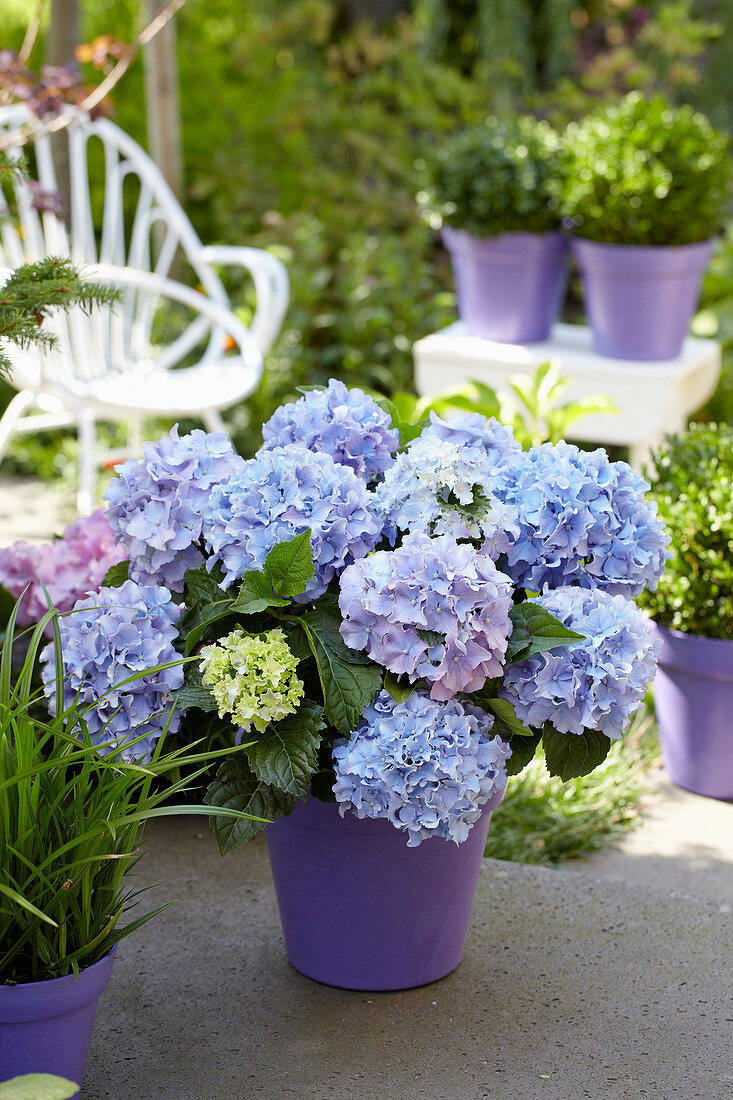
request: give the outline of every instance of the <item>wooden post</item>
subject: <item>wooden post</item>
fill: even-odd
[[[180,109],[176,44],[176,25],[174,17],[166,25],[143,50],[145,85],[147,131],[149,152],[177,197],[182,198],[183,181]],[[165,5],[165,0],[144,0],[145,22],[149,23]]]
[[[48,65],[61,66],[76,65],[75,48],[80,42],[80,25],[78,0],[52,0],[50,22],[45,45],[45,60]],[[70,180],[67,136],[62,133],[52,136],[52,147],[58,187],[66,211],[70,212]]]

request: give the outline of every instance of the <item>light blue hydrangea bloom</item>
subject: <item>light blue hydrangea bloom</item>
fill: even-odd
[[[391,426],[390,418],[373,399],[358,388],[347,388],[343,382],[331,378],[325,390],[313,390],[295,402],[281,406],[263,426],[263,450],[298,442],[310,450],[328,453],[336,462],[350,467],[359,477],[368,482],[379,479],[393,463],[392,452],[399,447],[399,435]]]
[[[203,558],[197,545],[201,537],[204,509],[213,486],[228,479],[244,463],[223,433],[208,434],[197,429],[180,439],[176,425],[170,432],[156,443],[145,443],[143,460],[129,460],[117,468],[118,476],[111,481],[104,495],[108,503],[107,520],[130,558],[130,578],[144,584],[162,584],[173,590],[182,591],[185,570],[201,566]]]
[[[473,692],[481,687],[486,679],[501,675],[508,638],[513,628],[508,614],[512,606],[512,586],[508,577],[498,571],[489,555],[446,535],[431,539],[420,532],[406,536],[399,549],[378,551],[346,568],[341,576],[339,604],[343,619],[340,629],[345,643],[355,650],[365,650],[372,659],[398,675],[407,674],[411,681],[422,678],[431,683],[431,698],[446,701],[458,692]]]
[[[141,586],[128,580],[121,587],[105,588],[77,602],[71,612],[59,618],[65,682],[63,707],[67,708],[76,700],[78,710],[91,706],[84,718],[92,741],[103,746],[107,742],[113,743],[125,760],[147,761],[170,718],[172,692],[183,684],[183,665],[151,673],[121,687],[116,687],[136,672],[179,659],[172,642],[176,639],[180,609],[166,588],[159,586]],[[54,645],[50,644],[42,651],[42,678],[51,713],[56,714]],[[168,732],[175,733],[180,723],[180,716],[175,711],[168,726]],[[126,750],[124,745],[144,735],[144,740]],[[101,747],[99,752],[108,753],[111,748]]]
[[[298,602],[305,602],[325,592],[330,581],[346,563],[362,557],[374,547],[380,535],[380,524],[373,511],[373,498],[365,483],[346,466],[337,464],[329,455],[293,444],[262,452],[247,462],[226,482],[215,487],[207,504],[203,537],[212,555],[207,566],[220,562],[226,575],[221,587],[227,588],[246,571],[261,568],[268,552],[279,542],[291,540],[302,531],[310,530],[315,574]]]
[[[507,667],[499,694],[513,704],[520,721],[539,728],[548,720],[561,733],[579,734],[585,729],[600,731],[613,739],[621,737],[633,713],[641,704],[655,671],[659,645],[642,613],[631,600],[599,590],[590,590],[577,587],[560,587],[541,596],[535,601],[568,627],[584,635],[586,640],[537,655]]]
[[[417,690],[404,702],[398,704],[383,690],[362,715],[362,722],[350,738],[335,742],[333,751],[336,780],[333,790],[343,815],[350,809],[359,818],[385,818],[408,836],[407,845],[414,847],[430,836],[462,843],[480,816],[485,802],[506,784],[506,762],[512,750],[497,737],[489,737],[493,719],[478,708],[455,700],[439,703]]]
[[[562,442],[532,448],[529,452],[514,456],[497,475],[493,486],[495,494],[518,510],[519,533],[508,550],[503,567],[516,583],[534,592],[574,583],[628,596],[636,596],[646,587],[653,590],[665,567],[668,537],[657,515],[657,503],[643,500],[648,484],[624,462],[610,462],[603,449],[585,453],[575,446]]]
[[[457,539],[481,540],[493,557],[506,550],[517,533],[515,507],[499,501],[492,493],[492,469],[483,446],[469,446],[426,433],[411,442],[396,460],[375,492],[377,511],[383,519],[385,534],[394,545],[399,532],[421,532],[434,536],[448,534]]]
[[[422,432],[422,438],[433,438],[450,443],[460,448],[464,453],[468,451],[480,454],[488,463],[490,469],[494,471],[504,468],[513,456],[521,455],[522,447],[515,438],[511,427],[502,424],[494,418],[487,418],[477,413],[465,413],[443,419],[431,410],[430,423]]]

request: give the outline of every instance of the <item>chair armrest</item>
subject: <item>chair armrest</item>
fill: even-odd
[[[240,246],[213,245],[203,247],[197,257],[205,263],[244,267],[251,273],[255,285],[256,307],[250,328],[251,334],[263,354],[270,348],[281,328],[289,300],[289,282],[286,268],[282,262],[270,253],[262,249]]]

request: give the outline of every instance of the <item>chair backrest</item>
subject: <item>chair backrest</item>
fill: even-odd
[[[57,161],[61,153],[68,167],[70,211],[68,225],[52,212],[38,213],[33,205],[33,192],[21,177],[15,184],[18,219],[9,218],[6,200],[0,195],[0,265],[10,267],[50,255],[70,257],[74,262],[123,266],[167,276],[179,248],[192,268],[207,295],[224,304],[228,301],[223,284],[211,267],[199,258],[203,246],[183,209],[153,161],[138,144],[107,118],[92,121],[86,113],[72,107],[66,109],[70,123],[52,139],[42,125],[33,139],[36,180],[45,191],[58,192],[61,175]],[[0,135],[4,135],[36,120],[25,105],[15,104],[0,109]],[[95,171],[104,173],[103,207],[94,223],[90,182],[90,156],[97,145]]]
[[[16,211],[13,215],[0,188],[0,267],[9,268],[48,256],[68,257],[76,264],[132,269],[165,279],[177,254],[182,253],[206,296],[223,307],[229,304],[225,288],[213,268],[199,257],[203,246],[184,211],[154,162],[135,141],[108,119],[93,120],[76,108],[67,108],[68,126],[52,137],[42,124],[33,134],[35,179],[44,191],[57,192],[64,172],[68,173],[69,220],[35,209],[33,188],[22,175],[14,181]],[[153,287],[127,288],[121,307],[95,309],[89,317],[79,310],[53,316],[46,325],[58,339],[52,352],[12,351],[14,383],[20,388],[51,384],[79,393],[89,380],[127,369],[128,363],[146,358],[158,297]],[[199,357],[202,362],[221,354],[222,330],[200,317],[155,360],[159,366],[174,366],[200,339],[209,344]],[[0,107],[0,136],[38,121],[23,104]],[[21,156],[19,146],[10,146],[10,155]],[[95,187],[90,186],[90,172],[94,177]],[[98,200],[95,218],[93,196]]]

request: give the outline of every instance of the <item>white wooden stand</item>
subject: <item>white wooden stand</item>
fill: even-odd
[[[619,409],[618,414],[600,414],[584,417],[571,426],[568,436],[578,441],[629,446],[631,464],[639,470],[666,433],[685,429],[689,416],[702,406],[714,392],[721,370],[721,350],[718,341],[688,337],[677,359],[651,362],[611,359],[593,352],[591,332],[587,326],[556,324],[548,341],[519,345],[499,343],[468,335],[461,321],[416,342],[413,348],[417,392],[425,397],[474,379],[500,391],[505,390],[512,375],[532,372],[536,366],[550,359],[560,363],[563,373],[572,380],[563,400],[573,401],[606,393]]]

